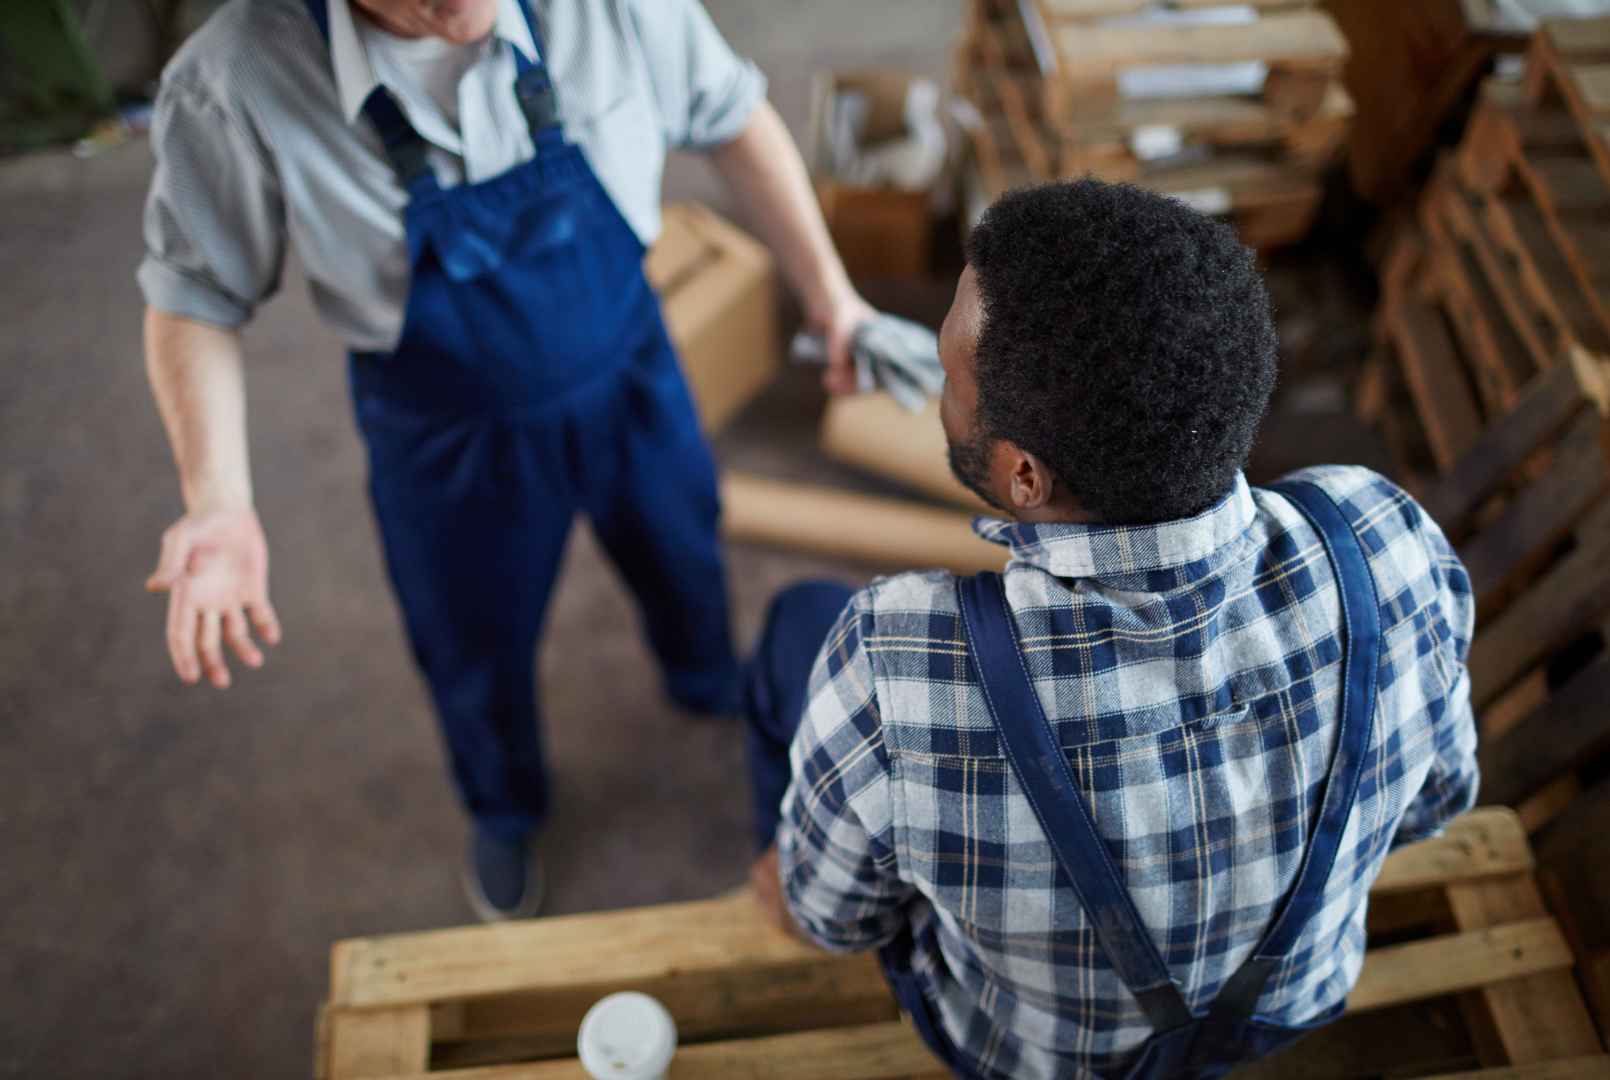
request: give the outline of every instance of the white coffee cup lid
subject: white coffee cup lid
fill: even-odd
[[[593,1005],[582,1020],[578,1036],[578,1054],[584,1070],[596,1080],[659,1080],[668,1068],[676,1047],[676,1032],[673,1019],[661,1003],[646,994],[635,992],[610,994]]]

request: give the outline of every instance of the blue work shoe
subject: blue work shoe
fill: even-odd
[[[480,919],[487,923],[535,916],[540,908],[543,882],[540,860],[530,839],[506,840],[477,829],[473,835],[464,876],[464,886],[470,905]]]

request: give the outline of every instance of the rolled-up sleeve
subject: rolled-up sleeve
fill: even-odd
[[[159,310],[229,329],[247,322],[257,305],[277,291],[285,252],[285,214],[277,177],[261,147],[241,117],[196,85],[171,80],[164,83],[157,102],[151,135],[156,165],[144,213],[145,255],[136,274],[147,304]]]
[[[743,131],[755,107],[766,98],[766,78],[753,63],[736,56],[698,0],[640,0],[634,8],[649,72],[660,107],[668,146],[685,149],[709,149],[731,141]]]

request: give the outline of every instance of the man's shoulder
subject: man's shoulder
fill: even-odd
[[[302,0],[230,0],[217,9],[187,40],[164,69],[163,89],[202,95],[220,106],[245,109],[256,95],[271,92],[288,77],[295,80],[308,65],[310,57],[327,55],[327,47]]]
[[[1306,482],[1317,486],[1335,501],[1354,526],[1361,531],[1372,530],[1386,536],[1422,532],[1430,521],[1429,517],[1409,493],[1390,479],[1367,467],[1352,465],[1324,465],[1305,468],[1286,475],[1279,482]]]
[[[920,570],[877,578],[855,594],[850,603],[855,611],[872,619],[874,628],[888,620],[935,613],[953,614],[957,611],[956,590],[957,575],[941,570]]]

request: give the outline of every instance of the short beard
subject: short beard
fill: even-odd
[[[1004,513],[1009,512],[992,495],[987,488],[990,456],[995,440],[976,427],[966,440],[948,442],[948,460],[951,471],[960,482],[989,506]]]

